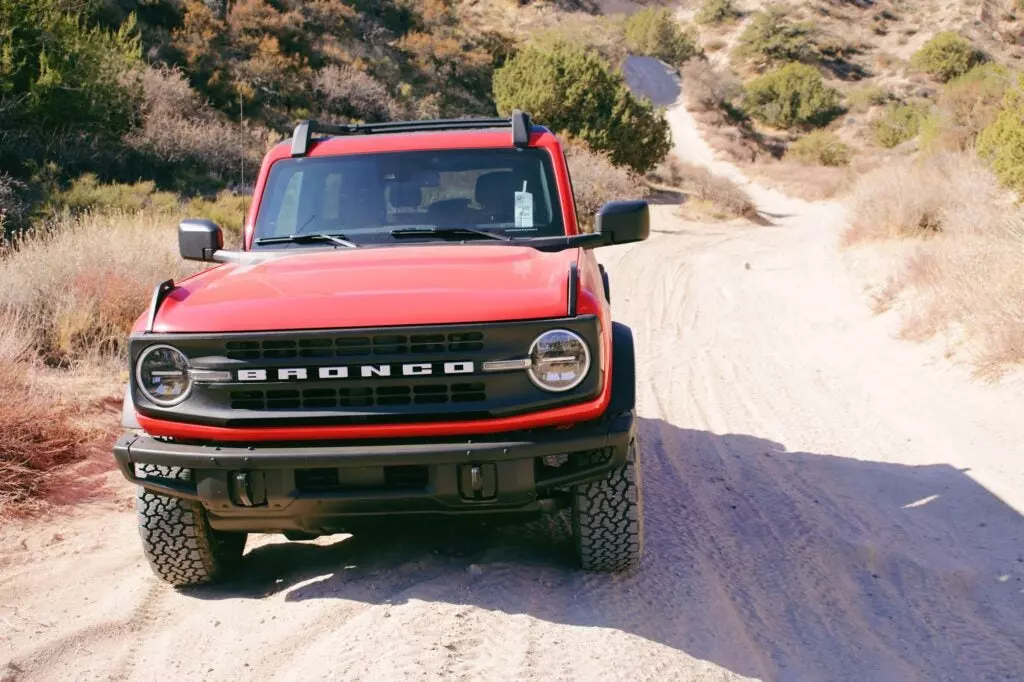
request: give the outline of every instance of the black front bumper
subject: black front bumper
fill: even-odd
[[[351,441],[341,444],[266,444],[234,446],[167,442],[135,433],[124,434],[114,446],[114,456],[125,478],[153,492],[199,501],[205,506],[213,528],[254,532],[301,532],[317,534],[347,531],[362,521],[398,516],[443,515],[486,517],[531,515],[559,508],[568,501],[567,486],[600,479],[625,462],[629,445],[635,434],[634,412],[625,412],[564,429],[548,428],[484,436],[384,443]],[[157,465],[190,470],[189,479],[157,475],[150,466],[143,473],[137,465]]]

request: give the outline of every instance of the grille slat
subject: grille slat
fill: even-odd
[[[256,410],[330,409],[380,406],[384,407],[420,404],[470,403],[487,401],[484,383],[468,383],[446,384],[440,383],[414,386],[404,385],[332,389],[316,388],[260,391],[256,390],[230,391],[230,405],[233,410]]]
[[[478,352],[484,349],[484,335],[480,332],[459,332],[461,333],[399,334],[370,336],[316,337],[285,339],[276,338],[259,341],[231,341],[225,345],[225,354],[229,359],[242,360],[373,356],[384,356],[410,354],[437,354]]]

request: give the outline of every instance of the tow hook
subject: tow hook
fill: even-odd
[[[231,474],[231,480],[232,496],[236,504],[246,507],[262,506],[266,504],[266,489],[264,473],[260,471],[251,472],[245,471],[239,471]]]
[[[497,492],[497,466],[493,463],[465,465],[460,466],[460,475],[459,480],[462,497],[468,500],[484,500],[494,498]]]

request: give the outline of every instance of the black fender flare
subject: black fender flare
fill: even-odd
[[[611,399],[607,412],[610,415],[633,411],[636,405],[636,373],[634,339],[632,329],[624,324],[617,322],[612,322],[612,362]]]
[[[606,269],[602,263],[598,265],[601,276],[604,289],[605,298],[610,304],[611,300],[610,283],[610,279]]]

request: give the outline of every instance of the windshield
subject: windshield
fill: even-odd
[[[343,234],[347,240],[360,244],[399,243],[391,231],[412,228],[471,228],[519,238],[560,236],[565,234],[552,166],[548,153],[540,149],[474,149],[417,151],[278,160],[270,169],[255,227],[255,239],[319,233]],[[292,243],[254,244],[253,248],[299,248],[324,242],[304,241]],[[427,232],[421,239],[437,239]]]

